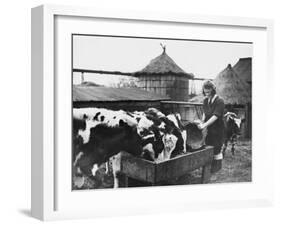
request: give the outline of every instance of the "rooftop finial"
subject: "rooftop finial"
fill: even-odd
[[[160,44],[163,49],[163,53],[167,52],[166,51],[166,45],[163,45],[161,42]]]

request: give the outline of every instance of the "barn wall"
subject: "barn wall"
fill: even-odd
[[[142,89],[162,95],[166,95],[172,99],[170,100],[179,101],[188,101],[189,89],[189,79],[185,77],[173,75],[143,75],[139,76],[139,81],[137,82],[137,86]]]

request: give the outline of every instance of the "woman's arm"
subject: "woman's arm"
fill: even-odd
[[[218,118],[216,115],[213,115],[208,121],[199,125],[198,124],[198,128],[202,130],[206,128],[215,122]]]
[[[203,113],[202,118],[202,122],[206,121],[205,120],[205,113]]]

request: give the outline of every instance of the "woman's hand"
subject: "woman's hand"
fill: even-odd
[[[213,124],[218,118],[216,115],[213,115],[208,121],[204,123],[200,123],[198,126],[198,128],[202,130]]]
[[[201,130],[205,129],[206,128],[206,124],[205,123],[201,123],[196,126]]]

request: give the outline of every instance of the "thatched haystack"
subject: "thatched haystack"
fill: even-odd
[[[233,70],[237,73],[240,78],[249,84],[253,83],[252,82],[252,58],[250,57],[246,58],[240,58],[238,62],[233,66]]]
[[[217,90],[217,94],[224,99],[225,103],[228,104],[235,105],[235,104],[239,105],[243,105],[248,103],[251,102],[251,93],[248,86],[246,82],[242,80],[229,64],[214,80],[214,84],[216,85]]]

